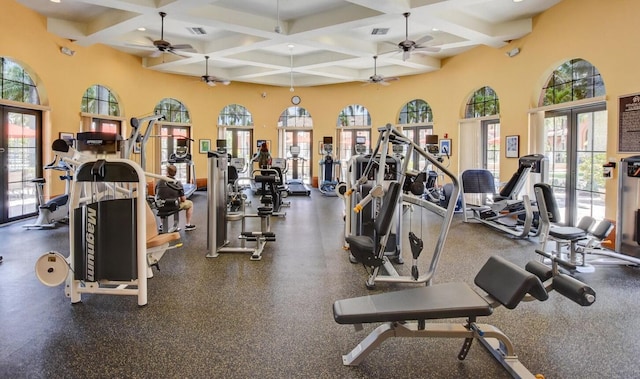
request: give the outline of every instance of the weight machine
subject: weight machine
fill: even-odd
[[[390,123],[385,126],[379,129],[380,135],[377,143],[361,175],[355,182],[354,186],[345,190],[345,197],[354,197],[355,189],[373,179],[373,186],[369,192],[354,205],[353,212],[359,214],[370,202],[375,213],[373,229],[373,235],[347,235],[346,240],[352,251],[352,255],[370,271],[366,284],[367,288],[374,288],[376,282],[411,283],[430,283],[433,276],[453,218],[456,202],[460,189],[457,178],[434,157],[405,136]],[[408,235],[412,253],[412,264],[411,275],[399,275],[391,262],[391,258],[399,257],[401,252],[401,243],[400,238],[402,219],[402,201],[406,202],[426,209],[428,201],[414,196],[401,196],[401,185],[404,181],[408,166],[409,159],[404,159],[402,165],[397,165],[399,159],[388,155],[393,144],[405,145],[407,157],[416,152],[434,165],[450,178],[453,185],[452,195],[443,213],[443,219],[429,269],[426,273],[419,274],[417,261],[423,249],[422,228],[419,236],[411,231]],[[391,256],[387,254],[393,221],[396,223],[396,240],[397,252]],[[379,272],[382,267],[387,275]],[[403,262],[396,259],[397,264]]]
[[[59,152],[63,160],[77,167],[70,196],[70,226],[69,237],[70,253],[68,259],[57,252],[48,252],[39,259],[36,265],[36,275],[45,284],[54,287],[66,281],[65,293],[72,303],[80,302],[83,293],[137,296],[139,306],[147,304],[147,279],[152,276],[151,266],[157,265],[160,258],[173,242],[180,238],[178,233],[158,235],[155,220],[149,225],[147,218],[151,213],[145,198],[146,176],[168,180],[169,178],[144,172],[139,164],[127,159],[113,158],[118,152],[121,140],[118,135],[94,132],[78,133],[78,151],[94,152],[95,158],[79,155],[61,140],[54,141],[53,150]]]

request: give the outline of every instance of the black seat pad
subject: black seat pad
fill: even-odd
[[[351,324],[434,319],[439,319],[463,317],[486,316],[490,315],[494,309],[466,283],[446,283],[430,286],[408,289],[400,291],[353,298],[336,301],[333,308],[335,321],[340,324]]]
[[[361,257],[367,254],[371,254],[374,250],[374,242],[372,238],[365,236],[359,235],[361,236],[350,236],[346,238],[346,242],[348,243],[353,255],[357,257]]]
[[[549,229],[549,235],[558,239],[570,240],[574,240],[581,239],[586,237],[586,232],[580,228],[574,227],[562,226],[564,227],[553,227]]]

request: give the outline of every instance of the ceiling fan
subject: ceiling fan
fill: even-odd
[[[398,77],[383,77],[382,75],[378,75],[377,72],[377,60],[378,56],[373,56],[374,62],[374,74],[368,78],[369,79],[365,81],[367,85],[373,83],[371,84],[389,85],[389,83],[388,82],[400,80],[399,79]]]
[[[159,40],[154,40],[150,37],[146,37],[153,43],[153,47],[149,46],[144,46],[156,50],[156,51],[149,56],[154,57],[158,57],[165,53],[169,53],[184,57],[186,56],[180,54],[175,50],[181,50],[189,52],[195,52],[192,46],[188,44],[183,44],[173,45],[169,42],[164,39],[164,19],[166,16],[166,12],[158,12],[161,17],[161,35]]]
[[[206,83],[206,84],[210,86],[214,86],[217,84],[215,83],[220,83],[224,85],[229,85],[230,81],[226,79],[221,79],[214,76],[212,76],[208,75],[208,66],[209,56],[205,56],[206,64],[205,70],[205,75],[201,76],[202,81]]]
[[[421,52],[439,52],[440,48],[436,47],[426,46],[422,46],[421,44],[431,41],[433,37],[429,35],[424,36],[415,41],[409,39],[408,26],[408,19],[410,15],[409,11],[402,14],[405,18],[405,39],[397,44],[399,51],[403,53],[403,61],[409,58],[412,51]]]

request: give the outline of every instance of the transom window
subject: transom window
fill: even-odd
[[[225,106],[219,114],[218,121],[218,126],[253,126],[253,122],[252,115],[244,106],[237,104],[230,104]]]
[[[398,123],[401,124],[409,124],[431,122],[433,121],[433,117],[432,110],[428,103],[423,100],[419,99],[415,99],[406,103],[402,109],[400,113]]]
[[[36,86],[28,73],[18,64],[6,58],[2,57],[0,60],[0,88],[1,98],[23,103],[38,104],[40,103],[39,97]]]
[[[371,127],[371,118],[367,108],[361,105],[357,104],[353,104],[344,108],[340,113],[338,117],[337,125],[340,127]]]
[[[121,134],[122,130],[122,121],[120,118],[120,109],[117,97],[113,92],[106,87],[98,84],[89,87],[83,95],[81,103],[82,121],[82,131],[90,131]]]
[[[299,107],[288,107],[280,116],[278,122],[278,127],[284,128],[299,127],[306,127],[310,128],[313,127],[313,122],[312,118],[310,114],[305,108]]]
[[[597,68],[587,61],[582,59],[574,59],[564,63],[554,70],[547,83],[543,88],[542,95],[538,105],[544,106],[574,101],[605,95],[605,86],[602,78]]]
[[[185,123],[190,123],[190,117],[189,113],[187,109],[183,104],[183,103],[175,99],[170,98],[166,98],[161,100],[154,110],[154,114],[164,114],[166,122]]]
[[[469,100],[466,107],[465,118],[476,118],[496,115],[500,113],[499,100],[497,94],[491,87],[486,86],[473,93]]]
[[[85,92],[82,99],[81,112],[88,113],[115,116],[120,116],[119,104],[116,98],[108,88],[97,84],[88,88]]]

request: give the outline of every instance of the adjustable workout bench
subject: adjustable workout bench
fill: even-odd
[[[448,283],[335,301],[333,308],[335,322],[342,324],[352,324],[360,331],[363,323],[385,322],[373,331],[348,354],[343,356],[343,364],[355,366],[359,364],[378,346],[389,337],[406,337],[465,338],[464,343],[458,357],[459,361],[465,359],[474,339],[479,340],[513,377],[535,377],[518,360],[511,342],[498,328],[485,324],[476,324],[477,316],[489,316],[497,306],[502,305],[512,310],[522,301],[547,300],[549,291],[554,290],[583,306],[590,306],[595,300],[595,292],[587,285],[567,275],[558,272],[555,259],[553,268],[534,261],[528,263],[525,270],[497,256],[493,256],[485,264],[475,278],[474,283],[489,295],[482,296],[465,283]],[[443,323],[427,324],[424,320],[458,318],[467,318],[465,324]]]

